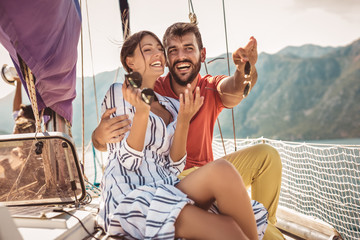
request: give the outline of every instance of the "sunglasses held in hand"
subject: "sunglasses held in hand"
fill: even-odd
[[[250,79],[245,81],[244,80],[244,84],[246,84],[245,89],[244,87],[243,98],[247,97],[251,89],[251,65],[249,61],[247,61],[244,68],[244,78],[246,79]]]
[[[129,85],[135,89],[140,88],[140,87],[142,83],[142,77],[140,73],[136,72],[131,72],[133,73],[125,74],[125,79],[127,87],[129,86]],[[141,92],[141,97],[143,101],[149,105],[154,101],[155,95],[153,89],[147,88],[143,88]]]

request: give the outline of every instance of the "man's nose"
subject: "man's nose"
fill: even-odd
[[[187,58],[187,54],[186,53],[183,49],[179,49],[178,53],[178,57],[181,61],[182,60]]]

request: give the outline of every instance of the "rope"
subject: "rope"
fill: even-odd
[[[188,1],[189,9],[189,19],[191,23],[196,24],[198,23],[197,20],[196,14],[195,14],[192,2],[192,0],[190,0]]]
[[[68,120],[64,118],[64,120],[68,129],[68,133],[71,138],[73,138],[71,129],[71,125],[69,121]]]
[[[226,150],[223,137],[221,128],[219,118],[217,118],[217,120],[219,131],[221,137],[223,148],[225,154],[226,156]],[[205,70],[206,70],[206,74],[208,74],[208,70],[206,62],[204,62]]]
[[[94,185],[96,184],[97,174],[96,159],[96,154],[94,146],[92,145],[93,158],[94,162],[93,160],[94,168]]]
[[[17,55],[19,61],[22,74],[26,82],[27,87],[32,107],[33,112],[34,114],[36,126],[36,133],[40,133],[42,131],[41,127],[41,123],[39,115],[37,100],[36,96],[35,83],[35,78],[30,69],[19,55]]]
[[[97,124],[99,124],[99,119],[97,95],[96,90],[95,77],[93,63],[94,62],[93,59],[92,45],[90,29],[89,18],[88,9],[87,0],[85,1],[86,5],[87,20],[88,28],[88,33],[89,37],[90,53],[91,56],[92,72],[93,85],[94,91],[95,102],[96,112],[97,120]]]
[[[81,88],[82,90],[82,106],[81,104],[82,112],[82,168],[83,168],[82,170],[85,176],[84,166],[85,160],[85,153],[84,149],[85,145],[85,131],[84,127],[85,123],[84,116],[84,73],[83,54],[83,28],[81,23],[81,62],[82,80]],[[82,0],[80,0],[80,9],[82,9]]]
[[[228,70],[228,74],[230,77],[230,65],[228,53],[228,42],[227,35],[226,18],[225,7],[224,0],[222,0],[223,7],[224,25],[225,36],[226,44],[227,62]],[[234,112],[233,108],[231,109],[232,113],[232,121],[233,125],[234,143],[235,151],[237,150],[236,143],[236,133],[234,116]]]
[[[198,23],[197,20],[196,14],[195,14],[192,2],[192,0],[190,0],[188,1],[189,9],[189,16],[190,22],[196,24]],[[226,153],[225,144],[224,144],[222,132],[219,119],[217,117],[217,121],[219,130],[223,145],[223,148],[226,156]],[[206,62],[204,62],[205,70],[206,70],[206,74],[208,74],[208,71]],[[230,74],[230,69],[229,71],[229,76]],[[234,124],[234,120],[233,118],[233,122]],[[236,146],[235,149],[236,151]],[[229,64],[228,65],[229,67]]]
[[[115,74],[115,78],[114,78],[113,82],[114,84],[117,80],[120,67],[118,67]]]

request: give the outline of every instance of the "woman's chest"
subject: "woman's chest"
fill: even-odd
[[[151,149],[157,151],[155,152],[162,153],[168,151],[172,142],[172,138],[174,134],[176,125],[175,122],[170,122],[167,126],[165,123],[162,118],[156,115],[152,112],[151,112],[149,116],[148,124],[145,137],[145,147],[147,150]]]

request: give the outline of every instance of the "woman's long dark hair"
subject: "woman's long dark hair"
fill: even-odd
[[[153,33],[149,31],[141,31],[136,33],[135,33],[128,37],[125,41],[122,47],[120,55],[121,62],[123,66],[128,73],[132,72],[132,69],[128,66],[126,62],[126,58],[133,55],[136,48],[140,43],[143,38],[148,35],[149,35],[155,38],[161,46],[163,50],[164,48],[161,42],[157,36]]]

